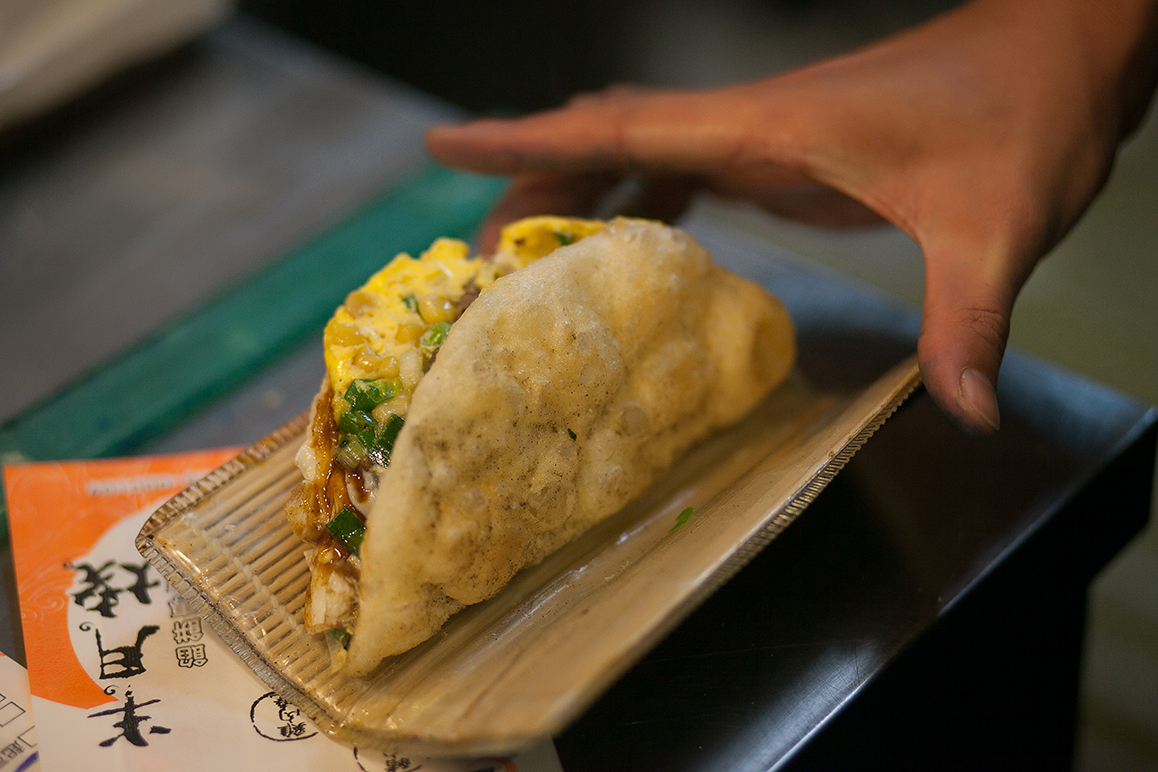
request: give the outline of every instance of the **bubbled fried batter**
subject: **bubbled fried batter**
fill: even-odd
[[[792,326],[781,304],[758,287],[712,264],[707,252],[682,231],[643,221],[621,220],[502,279],[469,307],[441,348],[437,362],[414,392],[408,420],[381,485],[391,493],[375,500],[362,550],[361,610],[349,651],[348,665],[355,673],[368,673],[386,656],[403,652],[429,637],[460,607],[492,597],[519,569],[535,563],[639,495],[695,443],[748,413],[787,373],[795,356]]]

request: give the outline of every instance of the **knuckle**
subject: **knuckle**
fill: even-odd
[[[994,351],[999,353],[1003,351],[1009,334],[1009,322],[1008,315],[1001,311],[990,307],[980,306],[964,307],[956,312],[956,321],[962,326],[970,329],[985,341]]]

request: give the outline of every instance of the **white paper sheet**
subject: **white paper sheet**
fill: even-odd
[[[36,734],[30,709],[30,697],[27,670],[16,661],[0,653],[0,772],[32,772],[41,769],[38,760]]]

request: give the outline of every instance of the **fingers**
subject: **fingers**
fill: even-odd
[[[670,221],[684,211],[692,191],[702,187],[728,198],[749,201],[778,216],[817,226],[846,227],[880,223],[882,217],[860,201],[812,179],[806,143],[793,142],[793,123],[784,110],[789,101],[763,92],[776,86],[765,82],[702,92],[669,92],[620,87],[577,97],[562,109],[511,120],[485,119],[453,127],[438,127],[427,133],[427,146],[434,157],[451,166],[489,174],[535,175],[532,182],[519,183],[488,225],[487,238],[494,232],[494,225],[515,215],[553,211],[571,214],[591,214],[578,208],[559,209],[555,193],[545,194],[542,179],[579,181],[581,176],[608,174],[641,179],[640,200],[624,212]],[[770,140],[769,125],[778,127]]]
[[[719,143],[705,138],[713,130],[690,128],[708,114],[706,95],[684,92],[658,92],[620,86],[596,94],[579,96],[563,109],[512,120],[485,119],[454,127],[438,127],[427,133],[427,146],[433,157],[449,165],[482,173],[519,175],[487,220],[479,236],[480,248],[487,252],[497,243],[500,227],[520,217],[546,213],[581,216],[625,214],[671,221],[682,215],[699,183],[692,171],[702,168],[718,172],[723,151]],[[641,177],[629,200],[616,201],[610,208],[599,204],[624,178]]]
[[[512,120],[484,119],[458,126],[434,128],[427,133],[427,148],[436,159],[456,167],[487,174],[514,174],[532,172],[614,172],[628,176],[639,174],[659,175],[716,174],[735,166],[736,159],[745,156],[760,127],[761,116],[753,100],[743,98],[738,89],[702,92],[661,92],[630,89],[620,89],[579,98],[564,108]],[[803,179],[787,165],[782,173],[794,183]]]
[[[948,416],[964,430],[975,435],[986,435],[997,431],[1001,423],[996,391],[999,371],[1008,338],[1012,305],[1024,279],[1004,269],[1011,262],[964,250],[934,246],[925,246],[926,281],[922,328],[918,344],[918,355],[923,379],[930,394]]]

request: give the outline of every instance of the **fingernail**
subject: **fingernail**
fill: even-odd
[[[961,372],[960,385],[960,395],[959,404],[974,414],[994,431],[998,431],[1000,424],[1000,418],[995,389],[987,377],[979,371],[973,368],[966,368]]]

